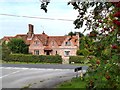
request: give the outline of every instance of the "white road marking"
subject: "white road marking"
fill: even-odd
[[[20,70],[11,73],[0,77],[0,78],[2,78],[10,75],[15,74],[21,71],[24,71],[24,70],[43,70],[44,71],[44,70],[55,70],[55,71],[58,71],[59,70],[59,71],[66,71],[67,70],[67,71],[71,71],[71,70],[74,72],[74,69],[52,69],[52,68],[51,69],[46,69],[46,68],[0,67],[0,69],[20,69]],[[86,70],[83,70],[83,72],[86,72]],[[21,69],[22,69],[22,70]]]
[[[3,67],[0,67],[1,70]]]
[[[17,73],[21,71],[25,71],[23,70],[20,70],[16,71],[6,75],[0,77],[1,78],[11,75]]]

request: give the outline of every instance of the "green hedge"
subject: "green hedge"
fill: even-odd
[[[62,63],[62,59],[61,56],[57,55],[53,56],[49,56],[43,55],[38,56],[34,55],[20,54],[11,54],[7,57],[8,58],[3,61],[10,62],[21,62],[32,63],[30,62],[35,63]]]
[[[87,63],[88,63],[88,59],[84,59],[86,58],[83,56],[70,56],[69,60],[70,64],[71,62],[84,64]]]

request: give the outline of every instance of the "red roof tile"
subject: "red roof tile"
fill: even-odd
[[[31,40],[27,40],[27,34],[19,34],[14,37],[8,36],[10,37],[4,37],[3,40],[8,40],[6,39],[10,40],[12,38],[22,38],[25,42],[25,43],[29,45],[32,41],[35,36],[42,42],[44,46],[47,46],[49,45],[52,40],[56,41],[56,42],[59,46],[62,45],[62,44],[66,38],[70,38],[70,39],[74,45],[77,45],[77,36],[71,36],[73,37],[69,36],[49,36],[44,33],[42,34],[34,34],[33,38]],[[47,48],[49,47],[45,47]]]

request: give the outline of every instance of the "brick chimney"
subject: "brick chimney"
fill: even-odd
[[[34,34],[34,26],[32,24],[28,24],[29,30],[27,34],[28,38],[27,36],[27,39],[32,39],[32,38]]]

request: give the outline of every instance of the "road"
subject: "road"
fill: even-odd
[[[76,72],[74,72],[74,68],[78,67],[79,66],[69,65],[65,65],[65,64],[63,65],[59,64],[61,65],[45,64],[2,64],[2,68],[1,66],[0,69],[2,73],[1,77],[0,75],[0,80],[2,80],[2,88],[23,88],[27,87],[32,88],[52,88],[58,84],[67,80],[69,80],[74,77],[76,76]],[[84,73],[87,68],[87,67],[84,66],[83,69]]]
[[[28,68],[40,68],[53,69],[73,69],[77,67],[79,67],[79,66],[67,64],[2,64],[3,67],[15,67]],[[83,70],[86,70],[87,68],[87,66],[83,66]]]

